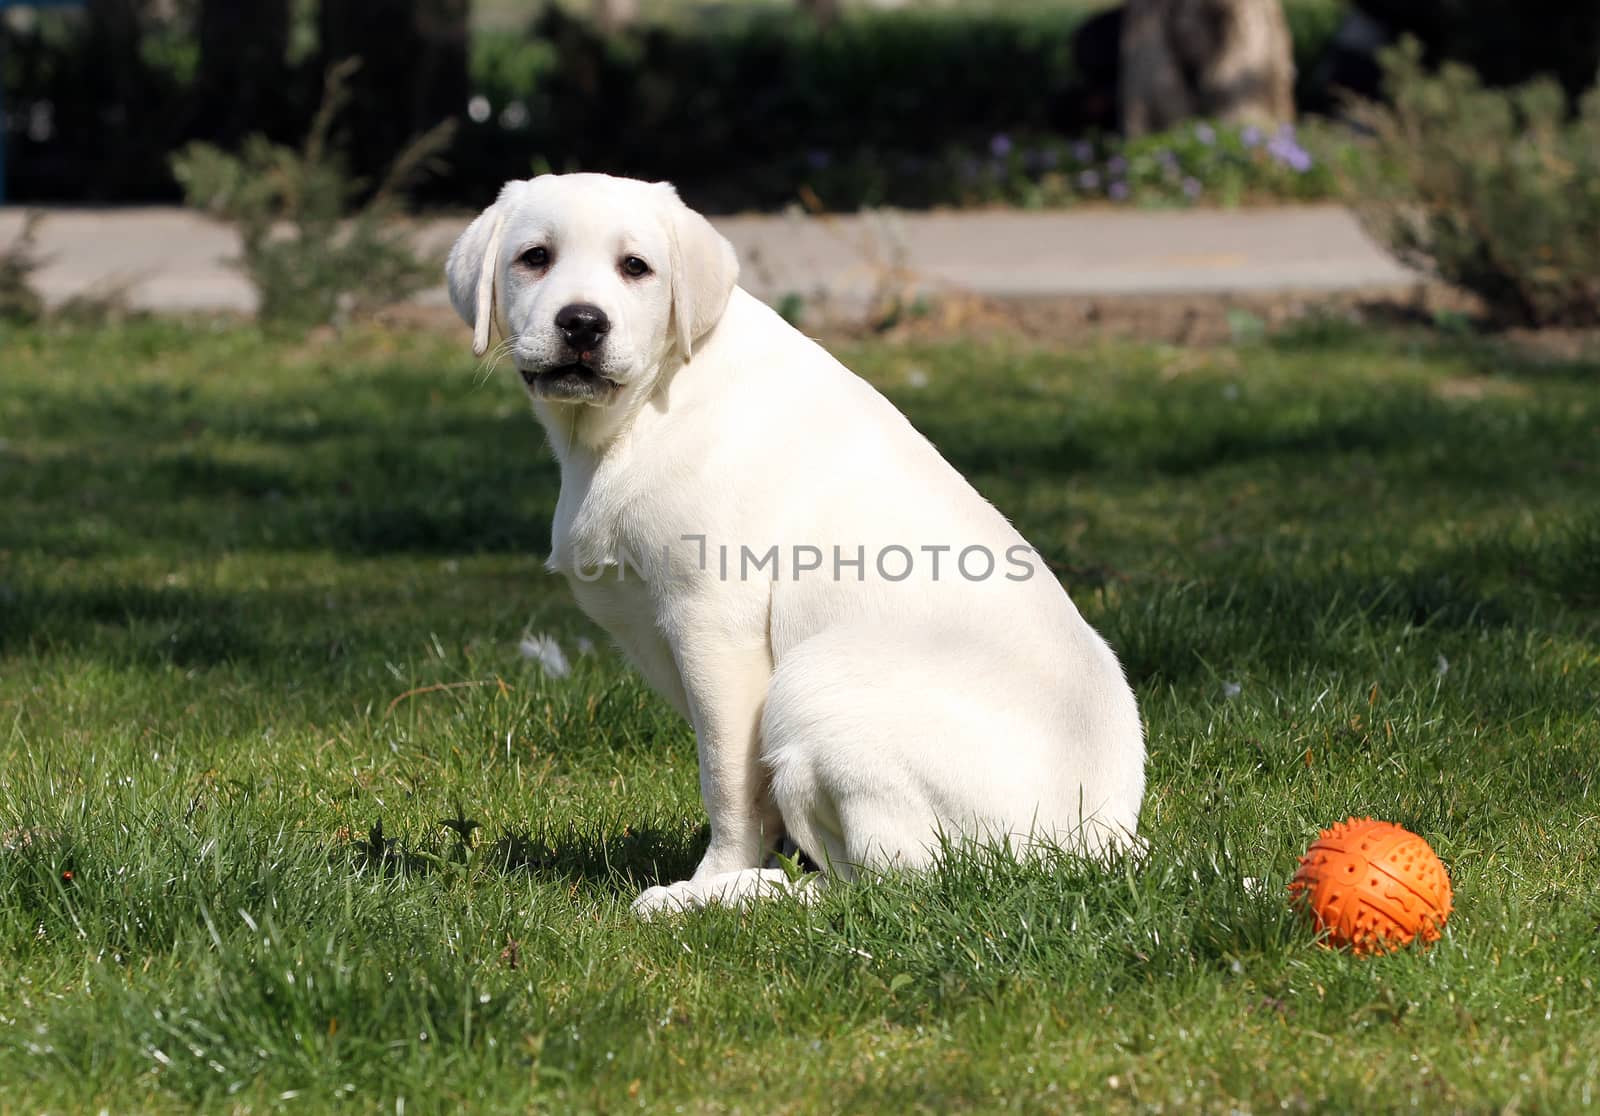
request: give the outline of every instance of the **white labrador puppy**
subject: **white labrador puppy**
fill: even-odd
[[[550,567],[566,576],[582,609],[613,636],[644,677],[689,719],[697,735],[701,793],[711,824],[710,844],[691,880],[648,888],[633,905],[640,914],[742,899],[786,884],[784,872],[761,866],[784,834],[831,874],[848,879],[863,868],[926,865],[942,839],[1058,844],[1094,855],[1133,839],[1143,794],[1145,748],[1135,700],[1116,659],[1023,539],[885,398],[738,286],[733,247],[667,185],[578,173],[511,182],[457,241],[446,264],[451,297],[483,356],[497,327],[561,467]]]

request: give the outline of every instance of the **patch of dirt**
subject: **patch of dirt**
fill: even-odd
[[[1600,359],[1600,330],[1490,330],[1481,304],[1474,296],[1440,283],[1422,282],[1412,285],[1344,292],[1293,291],[1179,294],[1067,296],[997,300],[955,293],[921,303],[892,321],[802,320],[801,329],[825,343],[877,339],[912,342],[1002,335],[1042,344],[1078,345],[1107,340],[1143,341],[1184,346],[1218,346],[1323,323],[1335,326],[1418,326],[1470,333],[1484,331],[1521,358],[1557,363]],[[470,334],[449,307],[409,303],[380,311],[378,321],[396,327],[458,331],[465,346]],[[1440,389],[1457,397],[1502,390],[1485,382],[1463,380]]]
[[[1490,397],[1525,397],[1532,394],[1532,389],[1524,382],[1484,376],[1464,376],[1442,379],[1431,384],[1431,391],[1438,399],[1475,401]]]
[[[1519,329],[1507,330],[1501,335],[1505,342],[1518,352],[1537,361],[1568,362],[1583,360],[1600,360],[1600,329],[1592,328],[1548,328],[1544,329]]]
[[[1005,333],[1040,342],[1069,344],[1115,339],[1204,346],[1231,343],[1315,321],[1353,324],[1436,324],[1445,319],[1476,321],[1480,308],[1474,299],[1444,285],[1422,283],[1403,287],[1346,292],[1293,291],[1179,294],[1067,296],[994,300],[955,296],[930,304],[923,313],[907,315],[887,328],[833,323],[821,335],[859,340],[871,336],[916,340]]]

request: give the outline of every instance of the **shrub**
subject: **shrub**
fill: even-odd
[[[1094,203],[1125,203],[1143,206],[1234,205],[1253,200],[1311,200],[1329,197],[1336,191],[1335,161],[1351,152],[1349,143],[1322,129],[1299,130],[1289,124],[1273,131],[1200,121],[1128,141],[1104,135],[1073,140],[1046,132],[995,133],[974,148],[950,145],[935,159],[905,153],[893,159],[854,147],[841,155],[815,148],[792,173],[809,205],[819,208],[845,209],[855,199],[904,205],[970,205],[1003,204],[1032,208]]]
[[[36,249],[35,234],[41,216],[34,212],[25,216],[22,228],[10,244],[0,248],[0,324],[25,325],[36,321],[42,316],[43,306],[42,299],[32,285],[32,275],[42,265]]]
[[[1507,91],[1486,89],[1472,71],[1455,63],[1427,72],[1417,42],[1409,40],[1384,56],[1386,92],[1393,106],[1361,105],[1356,114],[1376,135],[1375,158],[1363,161],[1353,179],[1354,199],[1367,224],[1405,261],[1479,295],[1498,323],[1531,326],[1600,324],[1600,87],[1586,94],[1575,117],[1568,114],[1565,96],[1555,81],[1544,79]]]
[[[261,320],[298,328],[332,321],[397,301],[436,280],[437,269],[417,258],[406,229],[396,224],[399,193],[449,141],[453,125],[447,122],[414,141],[395,161],[377,190],[357,209],[355,200],[366,192],[365,183],[349,174],[331,139],[334,121],[347,99],[347,79],[356,67],[353,59],[329,69],[322,105],[300,150],[277,145],[257,134],[248,138],[237,156],[205,143],[192,143],[173,158],[173,173],[184,190],[188,204],[236,224],[243,244],[242,266],[257,289]]]
[[[851,4],[834,25],[821,30],[792,4],[646,5],[654,13],[680,12],[607,37],[570,6],[550,3],[528,28],[475,30],[471,42],[471,89],[455,102],[470,115],[450,149],[450,170],[420,183],[413,200],[466,208],[488,203],[502,181],[544,168],[600,170],[674,180],[698,208],[723,212],[790,204],[820,157],[831,161],[814,186],[832,208],[949,203],[977,191],[959,176],[967,159],[985,163],[996,131],[1018,138],[1075,136],[1112,119],[1072,38],[1095,4],[1055,0],[1040,4],[912,5],[895,11]],[[209,111],[201,56],[185,29],[193,4],[146,5],[134,42],[105,36],[79,12],[42,13],[0,58],[0,72],[16,130],[10,183],[15,197],[150,199],[173,196],[169,155],[191,140],[243,154],[232,112]],[[311,126],[322,78],[319,50],[306,47],[283,58],[260,52],[267,69],[239,82],[274,93],[249,128],[291,146]],[[340,147],[348,172],[376,184],[409,127],[415,91],[406,88],[377,128],[381,97],[360,91],[341,116],[360,145]],[[1339,0],[1295,0],[1287,9],[1299,59],[1314,58],[1334,26]],[[394,51],[367,58],[362,78],[393,72]],[[316,3],[294,3],[295,20],[315,24]]]
[[[1029,144],[1002,134],[993,136],[982,159],[962,153],[946,180],[953,184],[948,201],[968,204],[994,202],[1031,207],[1068,205],[1089,202],[1123,202],[1147,206],[1209,204],[1232,205],[1261,198],[1306,200],[1328,196],[1335,184],[1326,164],[1309,150],[1292,124],[1272,131],[1200,121],[1127,141],[1114,136],[1072,141],[1047,136]]]

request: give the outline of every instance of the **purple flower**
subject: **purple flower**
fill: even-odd
[[[991,154],[998,159],[1003,159],[1011,152],[1013,145],[1011,138],[1004,133],[997,133],[991,139],[989,147]]]
[[[1280,131],[1267,145],[1267,151],[1274,160],[1302,174],[1309,170],[1313,161],[1311,155],[1294,140],[1292,129]]]
[[[1118,180],[1112,182],[1108,188],[1107,193],[1109,198],[1114,201],[1121,201],[1126,200],[1129,195],[1129,189],[1128,184],[1124,181]]]
[[[1182,182],[1182,189],[1185,196],[1191,200],[1198,198],[1202,192],[1202,185],[1199,180],[1191,176],[1184,178]]]
[[[1074,160],[1080,164],[1092,161],[1094,154],[1093,146],[1087,141],[1078,141],[1072,145],[1071,154]]]
[[[1091,169],[1081,172],[1077,177],[1077,182],[1080,188],[1087,191],[1097,189],[1100,183],[1100,177],[1097,171]]]
[[[827,168],[831,163],[831,157],[828,151],[815,147],[807,152],[805,158],[808,167],[814,171],[819,171]]]
[[[1174,168],[1178,166],[1179,162],[1178,156],[1174,152],[1169,149],[1162,149],[1156,153],[1157,162],[1164,168]]]
[[[1120,175],[1126,172],[1128,164],[1126,159],[1120,155],[1116,155],[1108,160],[1107,165],[1108,172],[1114,175]]]
[[[1215,143],[1216,139],[1216,133],[1213,127],[1203,122],[1195,126],[1194,135],[1204,145],[1209,146]]]
[[[1240,131],[1240,140],[1246,148],[1254,148],[1261,143],[1263,136],[1262,130],[1253,125],[1248,125]]]

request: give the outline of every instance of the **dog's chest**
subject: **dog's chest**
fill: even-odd
[[[627,512],[633,496],[619,471],[603,460],[590,462],[569,462],[563,466],[561,487],[552,524],[552,551],[546,566],[571,578],[586,580],[631,558],[627,536]]]
[[[615,639],[629,657],[670,699],[681,690],[671,666],[671,655],[663,643],[658,620],[661,571],[650,555],[656,541],[641,537],[637,522],[641,505],[638,495],[619,485],[607,486],[603,475],[564,476],[552,529],[552,551],[547,567],[564,575],[581,610]]]
[[[621,517],[614,509],[600,508],[578,501],[569,502],[564,490],[552,522],[551,553],[547,563],[548,568],[574,578],[584,579],[595,576],[605,569],[619,565],[624,561],[625,553]]]

